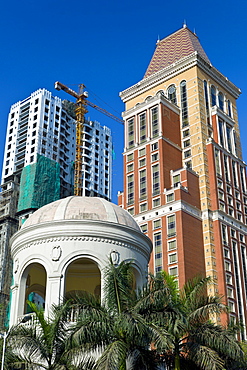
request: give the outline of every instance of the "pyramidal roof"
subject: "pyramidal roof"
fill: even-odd
[[[210,62],[205,52],[202,47],[198,38],[195,33],[189,30],[185,24],[182,28],[158,42],[156,49],[146,72],[144,78],[148,77],[153,74],[174,63],[185,57],[190,55],[195,52],[196,52],[204,59],[209,63]]]

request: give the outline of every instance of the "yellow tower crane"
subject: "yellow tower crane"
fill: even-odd
[[[75,110],[76,118],[76,152],[75,161],[74,184],[74,194],[78,196],[82,196],[82,157],[83,135],[84,118],[87,111],[87,105],[92,107],[97,110],[109,117],[122,124],[124,123],[124,121],[110,113],[104,109],[94,104],[87,100],[88,94],[84,90],[85,86],[82,84],[79,85],[79,94],[65,85],[57,81],[55,84],[55,88],[58,90],[62,90],[66,92],[72,96],[76,98],[76,106]]]

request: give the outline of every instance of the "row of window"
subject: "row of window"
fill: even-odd
[[[158,106],[152,108],[148,111],[143,112],[136,117],[137,118],[132,118],[127,121],[127,147],[130,148],[134,147],[135,142],[142,143],[146,141],[148,136],[154,138],[158,136],[159,132],[159,123]],[[150,132],[148,135],[148,125],[150,125]]]
[[[218,118],[218,141],[219,145],[220,145],[231,153],[236,154],[236,133],[231,126],[226,124],[222,119]]]
[[[243,290],[247,298],[247,281],[246,258],[246,249],[244,245],[239,246],[236,240],[231,240],[231,250],[229,244],[227,248],[225,240],[227,233],[226,225],[222,224],[222,239],[225,246],[223,250],[224,256],[224,265],[226,273],[227,293],[228,300],[229,306],[231,312],[235,312],[235,303],[231,300],[236,299],[237,303],[238,316],[240,321],[244,323],[244,310],[242,296],[243,298]],[[235,291],[236,295],[234,296],[232,287],[233,283],[232,278],[232,273],[234,277],[235,287]],[[243,271],[243,282],[244,286],[242,286],[242,280],[240,275],[240,271]],[[231,234],[236,230],[231,229]],[[242,266],[242,269],[239,267]]]
[[[221,91],[217,90],[215,86],[211,85],[209,89],[208,87],[208,83],[204,79],[204,93],[206,109],[208,117],[209,117],[210,113],[209,112],[209,105],[211,102],[211,106],[218,106],[220,110],[228,114],[229,117],[232,118],[232,105],[230,99],[226,100],[223,93]],[[209,92],[210,94],[210,103],[209,100]]]
[[[147,198],[147,191],[148,187],[147,176],[147,171],[145,167],[144,169],[140,170],[139,173],[139,200],[141,201]],[[159,169],[159,165],[157,164],[152,166],[151,167],[152,191],[152,196],[158,195],[160,192],[160,182]],[[134,173],[132,174],[127,176],[127,201],[128,205],[130,205],[134,203]]]
[[[218,176],[224,176],[226,181],[233,184],[235,188],[241,188],[244,193],[246,192],[246,179],[245,168],[235,161],[228,156],[222,153],[222,152],[215,148],[215,156],[216,172]]]

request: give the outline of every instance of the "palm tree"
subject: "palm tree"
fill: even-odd
[[[169,289],[174,308],[177,312],[176,316],[170,314],[169,321],[165,320],[164,325],[166,329],[171,335],[173,344],[169,352],[163,353],[163,357],[168,369],[173,369],[177,370],[184,369],[191,369],[216,370],[225,369],[226,360],[238,361],[242,358],[243,352],[234,334],[229,330],[211,321],[212,315],[218,315],[223,312],[226,312],[227,308],[222,302],[221,296],[208,296],[207,289],[210,279],[197,277],[187,282],[181,290],[177,289],[172,278],[166,273],[162,273],[161,279],[163,278],[165,283]]]
[[[7,350],[14,350],[15,356],[9,362],[9,368],[13,369],[17,366],[23,365],[25,369],[39,369],[56,370],[83,369],[88,370],[93,368],[93,360],[90,358],[81,358],[78,353],[78,348],[75,348],[72,338],[73,330],[73,326],[68,320],[71,309],[69,302],[59,306],[54,306],[50,314],[49,318],[45,318],[43,310],[38,309],[34,303],[28,302],[29,305],[34,314],[34,318],[31,325],[22,325],[11,329]]]
[[[133,273],[131,263],[122,262],[119,266],[115,267],[111,261],[104,274],[105,281],[104,288],[104,300],[102,304],[99,298],[87,293],[80,295],[75,298],[76,305],[80,311],[77,324],[78,329],[73,338],[76,339],[78,345],[86,351],[93,353],[97,353],[98,357],[96,363],[95,369],[100,370],[123,370],[130,369],[141,370],[158,369],[157,349],[164,351],[171,347],[170,337],[166,330],[158,325],[154,324],[151,319],[152,315],[149,314],[156,304],[157,311],[162,307],[164,312],[164,298],[167,299],[166,294],[163,294],[163,302],[156,302],[151,296],[151,289],[146,288],[138,295],[133,288]],[[150,348],[151,343],[153,349]]]

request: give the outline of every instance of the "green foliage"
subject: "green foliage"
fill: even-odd
[[[168,370],[205,370],[244,369],[246,347],[241,348],[236,339],[236,327],[227,329],[210,321],[211,315],[226,311],[226,307],[222,303],[220,297],[209,297],[206,292],[211,279],[198,277],[186,283],[180,291],[174,278],[163,272],[157,276],[150,276],[147,284],[139,292],[133,289],[133,272],[131,263],[124,262],[115,267],[111,260],[104,272],[104,299],[102,303],[100,298],[87,292],[83,292],[67,299],[63,305],[54,307],[51,312],[49,318],[45,317],[43,311],[38,310],[34,304],[29,302],[35,318],[31,325],[24,325],[12,329],[7,348],[12,348],[19,357],[12,357],[10,352],[9,362],[25,365],[27,369],[72,370],[76,369],[87,370],[157,370],[161,364]]]

